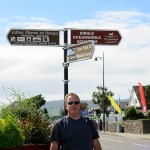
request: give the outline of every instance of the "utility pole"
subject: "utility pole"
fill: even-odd
[[[99,58],[101,60],[102,58],[103,62],[103,89],[102,93],[103,101],[102,106],[103,104],[102,108],[103,106],[103,129],[105,133],[105,93],[104,89],[105,91],[104,78],[104,51],[103,53],[103,57],[96,57],[95,60],[96,62]]]

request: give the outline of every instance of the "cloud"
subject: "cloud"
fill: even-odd
[[[112,29],[120,31],[122,39],[119,45],[115,46],[96,46],[96,49],[93,58],[88,60],[72,63],[70,63],[68,70],[68,77],[70,81],[68,85],[68,91],[78,93],[82,99],[91,99],[92,92],[96,90],[96,86],[102,86],[103,79],[102,72],[103,70],[102,61],[95,62],[94,59],[97,56],[102,56],[102,52],[104,52],[105,59],[104,63],[105,79],[105,86],[115,94],[113,98],[129,98],[129,94],[128,89],[131,89],[133,85],[138,85],[138,81],[145,85],[149,84],[149,79],[150,73],[149,69],[150,43],[150,23],[149,25],[150,14],[142,13],[138,11],[115,11],[113,12],[97,12],[93,14],[93,18],[88,18],[84,20],[69,21],[61,25],[56,24],[46,18],[38,18],[27,19],[16,22],[12,22],[8,25],[10,26],[2,27],[8,30],[13,27],[21,28],[42,29],[60,29],[67,28],[90,29]],[[0,47],[0,79],[1,77],[0,85],[7,87],[12,87],[17,90],[32,94],[42,94],[49,100],[63,99],[64,85],[63,81],[64,75],[63,64],[63,52],[62,47],[58,47],[22,46],[11,46],[7,43],[1,43]],[[63,33],[61,30],[61,43],[63,43]],[[2,88],[1,93],[4,93]]]
[[[31,17],[30,20],[33,21],[48,22],[50,22],[49,19],[45,18],[35,17]]]
[[[15,19],[23,21],[26,21],[26,18],[23,16],[14,16]]]

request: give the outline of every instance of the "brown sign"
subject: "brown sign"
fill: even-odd
[[[68,48],[67,51],[67,62],[72,62],[81,60],[88,59],[92,58],[93,54],[94,54],[95,46],[93,41],[89,41],[91,42],[87,42],[79,44],[76,45]]]
[[[9,41],[11,45],[16,45],[20,46],[18,45],[29,46],[41,46],[39,45],[44,46],[52,46],[59,45],[59,31],[48,30],[44,30],[28,29],[30,30],[22,29],[11,29],[8,34],[7,36],[8,40]]]
[[[83,42],[87,42],[88,41],[93,40],[96,45],[118,45],[121,39],[121,35],[120,35],[119,31],[115,30],[108,30],[110,31],[106,30],[78,30],[74,29],[76,30],[71,30],[71,44],[78,44]]]

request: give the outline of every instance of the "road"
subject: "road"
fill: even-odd
[[[103,150],[150,150],[150,140],[135,138],[124,137],[113,135],[104,134],[100,134],[100,140]]]

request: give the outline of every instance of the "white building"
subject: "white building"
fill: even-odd
[[[137,95],[139,94],[139,89],[138,91],[139,86],[133,86],[131,92],[130,91],[130,96],[129,100],[128,107],[133,106],[137,107],[141,107],[140,98],[139,100]]]

